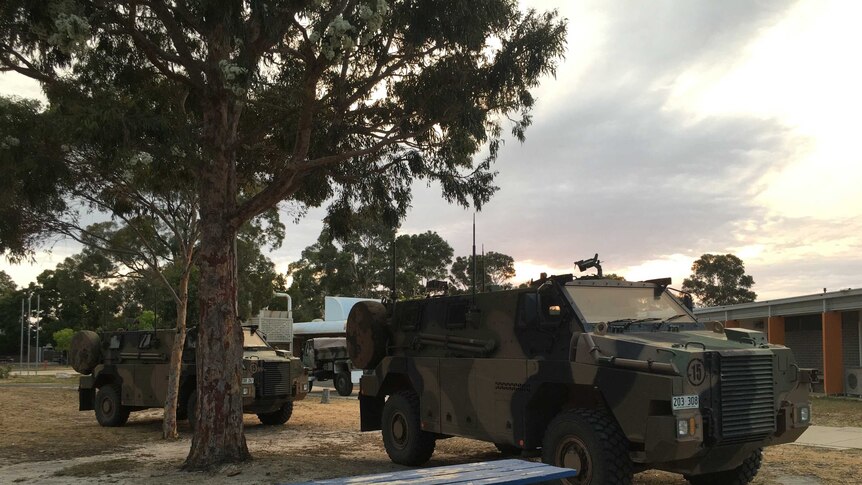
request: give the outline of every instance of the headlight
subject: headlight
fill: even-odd
[[[692,437],[697,436],[697,420],[694,416],[684,419],[678,419],[676,432],[678,438]]]
[[[798,414],[797,415],[800,423],[806,423],[810,422],[811,415],[810,414],[810,405],[804,404],[797,407]]]
[[[688,436],[689,425],[688,424],[688,420],[678,420],[677,423],[677,434],[679,437],[683,437]]]

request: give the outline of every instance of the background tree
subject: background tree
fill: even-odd
[[[682,290],[689,292],[696,297],[701,306],[707,307],[750,302],[755,301],[757,295],[750,289],[754,283],[752,276],[746,275],[743,260],[732,254],[719,255],[705,254],[692,264],[692,275],[683,281]]]
[[[9,275],[4,271],[0,270],[0,296],[9,294],[15,292],[17,286]]]
[[[66,352],[70,350],[71,339],[75,332],[73,329],[67,327],[57,331],[53,333],[52,338],[54,342],[54,348],[58,351],[62,352]]]
[[[293,299],[294,321],[308,321],[321,317],[325,296],[351,296],[371,298],[391,297],[393,260],[391,248],[395,230],[375,217],[366,215],[362,224],[357,225],[357,230],[336,239],[329,226],[325,225],[316,243],[303,250],[301,259],[289,265],[288,274],[294,278],[288,291]],[[396,239],[398,298],[415,298],[424,294],[424,283],[429,279],[445,277],[453,252],[451,246],[434,231],[418,234],[401,234]]]
[[[397,237],[398,280],[397,284],[399,295],[404,298],[416,298],[425,294],[425,286],[429,280],[445,280],[454,253],[452,247],[434,231],[428,231],[424,233],[409,235],[401,235]]]
[[[67,209],[63,189],[56,189],[70,163],[90,163],[89,142],[117,147],[109,166],[132,162],[149,140],[188,139],[191,148],[172,157],[159,157],[161,174],[191,174],[199,196],[201,237],[199,248],[201,322],[197,349],[198,369],[208,369],[197,380],[202,410],[185,466],[197,470],[250,457],[242,430],[241,333],[236,314],[235,236],[243,224],[286,199],[311,207],[332,200],[330,211],[335,229],[348,222],[357,206],[371,206],[392,220],[405,215],[414,178],[440,182],[446,201],[480,206],[494,193],[492,165],[503,140],[503,120],[514,119],[512,135],[522,141],[534,100],[528,91],[553,69],[564,48],[565,26],[553,13],[522,12],[512,0],[223,1],[219,0],[167,1],[9,0],[0,7],[0,64],[3,70],[14,71],[42,82],[49,104],[47,114],[80,114],[82,133],[47,132],[50,137],[69,135],[65,143],[55,144],[23,132],[17,124],[8,144],[12,159],[27,150],[46,152],[40,198],[23,198],[7,212],[10,221],[27,222],[16,210],[23,207],[55,213]],[[24,255],[42,228],[36,225],[1,224],[0,248]],[[490,155],[474,166],[473,156],[487,145]],[[162,95],[141,97],[142,82]],[[29,176],[26,163],[13,172]],[[15,197],[23,184],[10,184]],[[78,112],[66,106],[92,107]],[[152,145],[169,149],[173,142]]]
[[[482,291],[483,281],[486,285],[495,285],[510,289],[512,285],[508,281],[516,275],[514,267],[514,260],[511,256],[489,250],[484,256],[476,255],[477,264],[476,269],[477,280],[476,285],[478,291]],[[468,291],[472,288],[473,270],[473,255],[462,257],[456,257],[452,265],[450,279],[455,287],[463,291]]]

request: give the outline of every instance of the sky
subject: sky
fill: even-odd
[[[862,32],[855,23],[862,15],[862,2],[847,1],[589,1],[533,0],[521,2],[524,8],[555,9],[568,21],[568,50],[554,77],[548,77],[534,93],[538,100],[525,143],[508,140],[496,164],[498,192],[477,216],[477,244],[515,257],[516,283],[538,277],[539,273],[577,273],[572,262],[598,254],[605,270],[636,280],[671,276],[677,288],[690,273],[691,263],[703,253],[733,253],[743,258],[759,301],[862,286],[862,155],[856,142],[862,123],[862,65],[857,61]],[[399,233],[437,232],[454,247],[456,255],[467,255],[471,248],[472,211],[445,203],[437,186],[416,183],[411,210]],[[282,273],[320,233],[324,209],[313,209],[298,223],[288,222],[285,245],[269,254]],[[47,251],[39,251],[35,265],[0,263],[0,267],[23,285],[79,250],[76,244],[59,240]],[[0,94],[39,97],[39,87],[10,75],[0,76]]]

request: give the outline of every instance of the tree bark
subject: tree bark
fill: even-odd
[[[177,330],[171,355],[168,385],[164,410],[163,427],[163,439],[177,439],[177,412],[182,361],[182,356],[186,335],[187,325],[188,287],[191,271],[189,260],[179,282],[177,308]]]
[[[224,99],[211,100],[211,108],[205,111],[203,122],[203,147],[210,155],[210,162],[202,167],[199,176],[200,221],[201,237],[197,260],[200,271],[200,318],[196,347],[197,395],[197,421],[190,451],[183,468],[189,470],[208,470],[222,464],[249,460],[250,456],[243,430],[242,396],[241,392],[242,334],[236,311],[236,277],[235,240],[237,228],[230,224],[237,202],[234,143],[236,139],[236,126],[242,109],[238,104]]]

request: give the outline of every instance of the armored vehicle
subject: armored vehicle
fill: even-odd
[[[94,410],[98,422],[103,426],[122,426],[128,419],[130,412],[164,406],[167,391],[170,357],[176,331],[172,330],[144,330],[107,332],[99,334],[89,331],[78,332],[72,338],[70,359],[74,369],[82,374],[79,384],[79,411]],[[255,326],[244,326],[244,348],[242,386],[244,412],[257,415],[263,424],[273,425],[284,424],[291,416],[294,401],[304,399],[308,390],[308,374],[298,358],[290,356],[287,351],[275,350],[264,339]],[[179,419],[187,418],[193,426],[197,400],[195,350],[197,331],[193,328],[188,332],[183,352],[177,415]]]
[[[580,473],[567,483],[590,484],[630,484],[633,473],[653,468],[684,474],[692,484],[742,484],[750,482],[760,467],[762,447],[795,441],[810,423],[809,383],[817,374],[799,368],[789,348],[768,344],[763,332],[716,326],[709,330],[667,288],[670,280],[631,282],[564,276],[543,277],[527,288],[470,295],[444,296],[392,303],[359,302],[351,311],[347,326],[348,351],[354,365],[365,370],[360,383],[361,431],[382,430],[383,443],[392,462],[417,466],[431,458],[436,440],[456,435],[495,443],[502,452],[541,456],[545,463],[576,469]]]
[[[309,368],[314,380],[321,381],[332,379],[337,392],[342,396],[348,396],[353,392],[352,365],[347,354],[346,339],[342,337],[318,337],[306,341],[302,356],[302,363]]]

